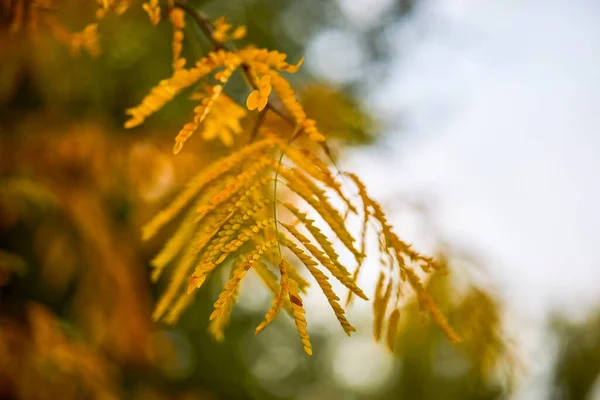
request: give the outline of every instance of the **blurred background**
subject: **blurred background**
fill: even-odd
[[[124,131],[125,109],[137,104],[152,86],[171,74],[171,30],[167,23],[153,27],[137,4],[121,15],[109,14],[98,24],[99,41],[74,54],[43,21],[49,15],[74,32],[94,19],[94,3],[37,1],[37,13],[23,14],[18,9],[34,10],[29,1],[8,0],[0,3],[0,399],[600,399],[600,259],[593,241],[600,223],[600,193],[594,177],[600,169],[600,142],[595,131],[600,124],[600,3],[593,0],[484,0],[239,0],[190,2],[214,19],[222,15],[249,28],[246,42],[286,52],[293,61],[304,55],[306,63],[292,79],[307,111],[327,135],[341,167],[358,173],[384,207],[401,236],[448,265],[450,275],[434,275],[427,285],[464,340],[453,347],[433,325],[421,323],[415,305],[408,305],[402,317],[402,333],[393,354],[372,340],[370,305],[356,302],[348,317],[359,329],[350,339],[344,335],[320,293],[313,289],[305,304],[315,356],[304,355],[291,320],[284,315],[257,337],[253,334],[272,298],[257,280],[246,284],[223,343],[216,343],[207,333],[208,316],[223,283],[214,278],[174,328],[153,324],[149,315],[165,283],[151,284],[149,262],[170,234],[142,243],[139,228],[169,201],[201,167],[230,150],[219,142],[193,137],[178,156],[172,156],[172,141],[194,107],[183,95],[136,129]],[[184,56],[195,61],[209,50],[209,44],[188,20]],[[240,102],[248,93],[240,78],[227,87]],[[376,276],[366,275],[362,285],[371,290]],[[376,257],[367,264],[377,272]]]

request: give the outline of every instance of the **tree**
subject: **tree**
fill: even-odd
[[[63,398],[77,398],[81,391],[97,397],[118,397],[134,365],[169,368],[168,358],[174,342],[166,333],[155,334],[149,318],[150,287],[145,280],[144,260],[160,242],[166,245],[150,260],[152,280],[156,281],[169,270],[171,274],[152,316],[173,324],[189,306],[188,320],[200,314],[207,315],[211,294],[204,286],[218,287],[219,274],[229,276],[210,316],[209,332],[218,340],[223,338],[243,277],[253,272],[273,295],[272,305],[255,331],[265,330],[283,308],[293,317],[306,354],[313,351],[301,296],[308,288],[309,274],[325,295],[343,330],[350,335],[355,329],[346,318],[342,301],[329,282],[338,281],[350,291],[346,303],[354,296],[368,298],[356,283],[365,257],[379,252],[366,248],[367,230],[377,235],[382,262],[373,304],[375,338],[395,347],[405,286],[414,289],[421,313],[427,312],[452,342],[459,338],[426,290],[414,266],[426,273],[444,270],[433,258],[421,255],[395,234],[379,204],[371,197],[357,175],[338,169],[330,137],[339,137],[355,128],[333,118],[339,106],[360,115],[344,95],[327,88],[312,89],[303,98],[296,95],[287,75],[299,70],[302,61],[287,63],[286,54],[241,44],[247,28],[233,26],[224,18],[209,18],[198,8],[180,0],[165,2],[100,1],[97,5],[43,1],[13,1],[2,5],[3,38],[11,72],[2,86],[2,99],[7,99],[3,127],[2,178],[3,249],[1,266],[4,274],[25,273],[25,278],[11,280],[3,293],[3,353],[11,363],[3,366],[7,392],[16,397],[44,397],[15,377],[24,376]],[[175,137],[174,160],[143,140],[154,135],[162,148],[163,136],[138,127],[155,112],[148,125],[159,131],[189,118]],[[169,181],[188,182],[169,205],[150,219],[151,207],[142,207],[143,202],[173,191]],[[223,396],[242,397],[249,391],[224,384],[216,374],[208,372],[202,383]],[[126,129],[137,128],[127,135],[107,122],[99,122],[98,115],[115,115],[141,99],[140,105],[127,109]],[[231,348],[223,348],[211,365],[230,362],[233,372],[243,376],[244,367]],[[151,219],[141,230],[151,244],[141,248],[136,239],[139,221]],[[313,104],[324,97],[333,111],[319,116]],[[143,97],[140,89],[157,75],[166,76]],[[362,226],[356,239],[347,226],[352,218]],[[354,258],[355,271],[349,270],[341,251]],[[254,320],[241,318],[236,322],[245,326]],[[26,238],[35,237],[35,251]],[[51,375],[40,364],[53,366]],[[130,378],[139,383],[151,378]],[[201,344],[217,353],[214,345]],[[10,367],[20,358],[19,369]],[[176,228],[171,224],[182,213]],[[132,35],[123,41],[124,31]]]

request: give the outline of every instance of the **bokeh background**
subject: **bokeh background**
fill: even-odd
[[[594,242],[599,225],[597,173],[600,169],[600,143],[596,131],[600,123],[600,4],[593,0],[503,0],[232,0],[191,2],[213,19],[225,14],[234,23],[248,26],[247,42],[286,52],[293,61],[304,55],[306,63],[293,79],[308,112],[328,135],[340,166],[358,173],[384,205],[400,235],[447,264],[452,274],[433,277],[428,286],[465,341],[452,347],[434,325],[421,324],[415,306],[408,305],[402,317],[402,333],[393,355],[371,338],[370,305],[356,303],[348,316],[359,329],[350,339],[343,334],[319,293],[313,290],[305,304],[316,356],[304,356],[291,320],[283,315],[258,337],[252,332],[270,303],[270,294],[256,281],[248,281],[223,343],[215,343],[206,332],[209,313],[222,284],[216,279],[203,291],[176,327],[154,325],[149,315],[164,282],[149,282],[149,261],[170,233],[146,243],[140,240],[140,228],[203,166],[229,150],[217,142],[205,142],[197,135],[176,158],[171,151],[174,137],[194,107],[183,95],[135,130],[122,130],[125,109],[136,104],[156,82],[170,75],[170,26],[153,27],[138,6],[120,16],[108,15],[99,25],[101,55],[73,54],[46,31],[14,23],[16,1],[0,2],[0,398],[13,399],[530,399],[600,399],[600,261]],[[80,29],[95,16],[93,4],[75,2],[50,10],[72,30]],[[209,44],[188,20],[186,58],[197,59],[209,49]],[[240,78],[227,87],[239,101],[248,93]],[[366,275],[362,285],[373,286],[375,277]],[[368,260],[374,272],[378,259]]]

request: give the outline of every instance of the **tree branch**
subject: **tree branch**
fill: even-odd
[[[213,34],[215,29],[212,23],[206,15],[189,4],[187,0],[174,0],[174,5],[187,13],[201,29],[216,50],[222,49],[233,52],[237,50],[233,44],[229,43],[222,43],[214,39]],[[263,111],[266,116],[267,111],[272,111],[286,121],[291,127],[298,128],[291,137],[289,143],[293,142],[303,131],[302,127],[298,127],[295,120],[285,108],[281,105],[281,101],[277,97],[276,102],[270,99]],[[258,89],[252,78],[251,69],[250,65],[246,63],[241,63],[243,75],[249,86],[254,90]],[[339,169],[328,145],[324,142],[320,143],[323,151],[339,172]]]

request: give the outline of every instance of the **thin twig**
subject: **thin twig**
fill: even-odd
[[[207,38],[211,43],[213,47],[217,50],[224,48],[223,44],[218,41],[214,39],[213,34],[215,30],[214,27],[206,15],[192,6],[185,0],[175,0],[174,6],[180,8],[190,16],[194,21],[202,30]]]
[[[266,116],[266,115],[269,110],[269,106],[267,105],[258,115],[253,127],[253,129],[250,136],[249,143],[251,143],[254,141],[258,134],[259,129]]]
[[[276,172],[274,180],[273,195],[273,212],[274,226],[277,240],[279,255],[282,259],[282,254],[279,232],[277,214],[277,190],[278,178],[283,160],[284,152],[283,150],[280,150],[280,155]]]

